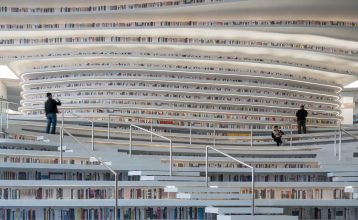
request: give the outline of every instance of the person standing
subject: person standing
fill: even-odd
[[[306,118],[308,114],[308,112],[304,109],[304,105],[301,105],[299,110],[296,113],[298,129],[298,134],[301,134],[301,128],[303,129],[303,133],[306,134]]]
[[[52,98],[52,94],[51,93],[47,93],[47,97],[48,99],[45,103],[45,112],[47,120],[47,122],[46,133],[50,133],[50,128],[51,130],[51,134],[55,134],[56,131],[57,117],[56,115],[58,112],[57,106],[60,106],[61,104],[60,100],[57,99],[57,101]],[[52,130],[51,128],[52,125]]]
[[[284,135],[284,132],[277,127],[279,126],[274,126],[274,127],[273,131],[271,135],[273,139],[277,144],[277,146],[281,146],[279,145],[283,143],[282,140],[282,135]]]

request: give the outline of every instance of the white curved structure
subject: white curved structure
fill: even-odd
[[[356,78],[358,43],[352,39],[357,27],[356,15],[351,11],[356,2],[348,0],[337,6],[335,2],[302,3],[305,7],[295,9],[291,4],[277,0],[268,5],[258,1],[172,1],[132,3],[124,2],[120,4],[109,2],[105,4],[79,2],[55,6],[38,1],[27,7],[11,1],[1,8],[1,14],[6,19],[1,34],[2,60],[21,76],[22,96],[21,112],[28,115],[42,115],[45,92],[53,92],[55,97],[62,99],[64,109],[95,117],[106,117],[110,113],[135,118],[139,116],[147,118],[156,125],[164,124],[183,125],[182,119],[203,125],[214,122],[216,128],[247,128],[246,123],[264,124],[258,127],[268,128],[273,124],[281,124],[286,127],[294,122],[295,112],[300,104],[304,104],[309,111],[308,125],[313,126],[334,126],[340,122],[339,97],[342,86]],[[336,6],[344,13],[344,19],[337,19],[336,9],[328,16],[318,16],[324,12],[320,4],[326,5],[325,9]],[[291,17],[271,15],[285,10],[291,10]],[[269,7],[268,12],[260,13],[261,7]],[[38,16],[46,16],[46,21],[37,21]],[[250,14],[242,8],[249,8]]]
[[[354,0],[301,0],[296,2],[284,0],[132,0],[114,1],[82,0],[68,1],[29,0],[25,2],[4,0],[0,6],[0,64],[9,66],[20,79],[22,116],[11,118],[9,128],[0,131],[4,136],[19,140],[0,140],[0,219],[48,219],[114,219],[113,197],[118,194],[121,219],[260,219],[358,219],[356,140],[357,128],[347,128],[348,132],[342,134],[341,125],[340,97],[343,86],[358,79],[358,2]],[[64,140],[63,164],[58,163],[58,137],[49,135],[42,137],[43,125],[43,107],[47,91],[62,101],[61,111],[66,114],[65,127],[85,144],[81,145],[67,135]],[[220,155],[210,155],[211,187],[204,187],[205,159],[203,153],[204,145],[212,145],[255,168],[256,192],[256,213],[264,216],[249,217],[251,201],[250,171]],[[309,112],[307,125],[315,132],[299,135],[291,131],[295,121],[295,113],[302,103]],[[169,148],[174,149],[167,160],[168,144],[150,135],[134,134],[128,122],[170,138]],[[272,147],[270,133],[272,125],[281,125],[285,131],[284,142],[292,146]],[[90,140],[88,122],[82,123],[81,119],[73,119],[72,113],[95,120],[97,126],[93,131],[93,153],[84,147]],[[115,195],[111,181],[115,179],[93,155],[98,154],[120,176],[119,191]],[[168,165],[173,160],[174,175],[168,176]]]

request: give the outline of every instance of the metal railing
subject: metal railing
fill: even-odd
[[[80,141],[75,137],[68,131],[62,127],[61,130],[62,134],[66,133],[71,138],[91,155],[91,157],[95,158],[98,161],[105,167],[113,174],[114,174],[115,180],[115,187],[114,196],[115,202],[114,209],[114,219],[118,219],[118,176],[117,172],[113,170],[110,166],[107,165],[105,161],[102,161],[93,151],[88,150],[86,146]],[[62,162],[62,156],[61,158],[61,164]],[[62,153],[62,148],[61,151]]]
[[[10,104],[13,105],[20,106],[20,104],[18,103],[11,102],[6,99],[0,98],[0,129],[2,130],[4,126],[4,124],[6,125],[5,128],[8,129],[9,127],[9,116]],[[4,113],[5,115],[5,120],[4,118]],[[5,121],[5,124],[4,122]]]
[[[254,145],[254,125],[274,125],[271,123],[265,123],[259,122],[261,123],[256,123],[252,124],[244,123],[249,125],[250,133],[250,138],[249,142],[251,147],[255,146]],[[281,123],[283,124],[278,123],[278,125],[283,126],[288,126],[290,134],[288,138],[287,137],[290,147],[294,146],[293,145],[293,129],[295,125],[295,124],[290,123],[286,124],[287,123]],[[334,155],[337,156],[337,136],[336,132],[341,130],[340,129],[340,125],[334,126],[325,126],[323,125],[318,127],[325,128],[330,128],[335,129],[334,142],[333,149],[334,147]],[[109,114],[108,117],[108,133],[107,138],[110,139],[110,137],[111,117],[130,118],[129,116],[125,116],[116,114]],[[214,122],[212,123],[213,132],[212,143],[215,147],[217,142],[216,137],[216,124],[218,124]],[[189,144],[192,144],[192,125],[193,125],[192,121],[188,120],[189,122]],[[338,155],[340,161],[341,159],[341,148],[342,136],[341,132],[339,132],[339,137],[338,141],[339,145],[339,153]],[[153,129],[153,118],[151,118],[151,125],[150,123],[151,133]],[[153,133],[152,133],[151,134],[151,142],[153,142]],[[186,120],[182,120],[180,121],[184,121]]]
[[[107,139],[109,140],[111,136],[111,117],[117,117],[125,119],[129,118],[128,119],[131,117],[126,117],[121,115],[115,114],[108,114],[107,129]],[[150,130],[152,133],[153,129],[153,119],[151,119]],[[153,135],[151,132],[151,142],[153,142]]]
[[[292,148],[293,144],[293,136],[294,138],[293,132],[294,126],[297,124],[289,123],[282,123],[260,122],[256,122],[251,123],[247,122],[243,122],[239,124],[249,125],[249,135],[248,144],[252,147],[254,146],[255,140],[254,142],[255,138],[254,132],[255,132],[254,126],[257,125],[270,125],[274,126],[275,125],[284,126],[288,127],[289,131],[289,135],[287,135],[287,141]],[[117,117],[125,119],[134,118],[132,117],[118,114],[108,114],[107,136],[107,139],[110,139],[111,135],[111,118]],[[211,126],[210,127],[212,130],[212,145],[216,147],[217,141],[217,126],[216,128],[217,122],[210,122]],[[188,139],[188,143],[192,145],[193,137],[193,122],[192,120],[188,120],[180,119],[180,121],[189,122],[188,135],[189,133]],[[143,117],[142,119],[151,120],[150,126],[150,130],[153,131],[153,122],[154,118],[145,118]],[[318,126],[317,124],[317,127],[326,128],[335,128],[335,126]],[[153,142],[153,135],[151,135],[151,142]],[[135,118],[141,119],[142,118],[140,117],[134,117]]]
[[[91,133],[91,137],[92,151],[96,150],[95,149],[94,142],[94,120],[91,120],[87,118],[80,115],[76,114],[72,112],[69,113],[79,118],[81,118],[91,123],[91,129],[92,127]]]
[[[339,127],[339,138],[340,136],[339,141],[339,160],[341,160],[342,150],[342,132],[343,132],[349,136],[356,140],[358,140],[358,137],[352,134],[346,130],[344,129],[340,126]]]
[[[255,208],[255,179],[254,181],[255,175],[255,169],[254,167],[247,164],[217,149],[210,146],[206,146],[206,172],[205,170],[206,176],[206,187],[209,187],[208,178],[208,164],[209,156],[208,158],[209,150],[210,149],[227,157],[239,163],[240,164],[245,166],[251,169],[252,181],[251,179],[252,201],[252,210],[251,214],[254,215],[255,215],[254,206]]]
[[[109,140],[111,137],[111,118],[117,117],[125,119],[128,119],[132,117],[128,116],[125,116],[117,114],[108,114],[107,121],[107,139]],[[217,123],[213,122],[215,123],[211,123],[213,132],[212,135],[212,143],[215,147],[217,142],[216,137],[217,132],[216,125]],[[188,139],[189,144],[192,144],[193,137],[192,130],[193,125],[192,121],[188,121],[189,123],[189,135]],[[250,146],[253,147],[254,143],[254,132],[253,125],[249,123],[250,129]],[[290,146],[292,146],[293,127],[292,124],[278,124],[282,126],[288,125],[290,128],[290,134],[291,132],[290,141]],[[151,127],[150,131],[153,131],[153,120],[151,117],[150,129]],[[254,123],[256,124],[263,125],[267,125],[272,123]],[[153,135],[151,135],[151,142],[153,142]],[[246,124],[248,123],[243,123]]]
[[[136,128],[137,129],[151,134],[166,140],[169,141],[169,154],[170,152],[169,158],[170,162],[169,175],[172,176],[172,141],[171,139],[164,136],[160,135],[156,133],[143,128],[136,125],[130,124],[129,142],[129,157],[131,157],[132,153],[132,128]]]

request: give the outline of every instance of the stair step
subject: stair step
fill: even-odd
[[[206,213],[219,214],[219,215],[236,214],[251,214],[252,210],[252,208],[250,207],[206,207],[205,210]],[[255,207],[255,214],[283,214],[283,208],[267,207]]]
[[[298,217],[296,216],[276,215],[257,215],[253,216],[249,215],[217,215],[217,220],[298,220]]]
[[[204,192],[212,193],[229,192],[227,193],[236,192],[240,192],[240,188],[238,187],[182,187],[168,186],[164,188],[165,193],[166,192],[170,192],[185,193],[192,193],[199,192],[197,193]]]
[[[328,173],[328,177],[358,177],[358,172],[330,172],[332,173]]]
[[[193,193],[177,193],[176,198],[179,199],[251,199],[253,195],[249,194],[236,194],[218,193],[203,193],[199,194]]]
[[[128,174],[128,176],[167,176],[169,175],[169,171],[129,171]],[[187,172],[185,171],[179,172],[176,171],[172,173],[174,177],[175,176],[200,176],[200,172]]]
[[[358,199],[358,193],[353,193],[353,199]]]
[[[207,177],[203,177],[181,176],[140,176],[140,180],[143,181],[190,181],[201,182],[205,182],[206,178]]]
[[[358,182],[358,177],[333,177],[332,180],[334,182]]]
[[[351,193],[358,193],[358,187],[346,186],[344,190],[344,192]]]

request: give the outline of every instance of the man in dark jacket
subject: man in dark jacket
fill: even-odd
[[[301,134],[301,126],[303,129],[303,133],[306,133],[306,118],[308,114],[306,110],[304,109],[304,105],[301,105],[299,110],[296,113],[298,129],[298,134]]]
[[[55,134],[56,131],[57,117],[56,115],[58,112],[57,106],[62,104],[61,103],[57,98],[57,100],[56,102],[53,98],[52,100],[52,95],[51,93],[47,93],[47,97],[48,99],[45,103],[45,111],[47,119],[47,124],[46,133],[50,133],[50,129],[52,124],[51,134]]]

